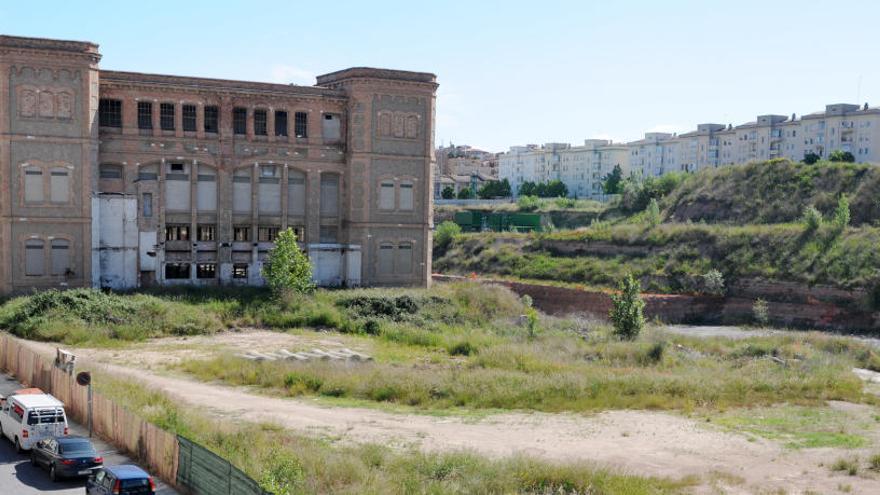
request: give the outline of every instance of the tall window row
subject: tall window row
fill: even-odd
[[[274,127],[269,129],[269,110],[257,108],[251,114],[254,136],[268,136],[270,131],[277,137],[289,137],[289,113],[284,110],[274,110]],[[123,127],[123,101],[114,99],[100,99],[99,104],[99,123],[101,127],[119,128]],[[137,101],[137,128],[144,131],[151,131],[154,127],[154,115],[156,105],[149,101]],[[177,126],[175,117],[176,107],[175,103],[158,103],[159,126],[162,131],[175,131]],[[219,133],[220,123],[219,107],[214,105],[203,106],[203,132],[214,134]],[[181,104],[181,124],[183,132],[196,132],[198,128],[197,106],[193,104]],[[248,108],[234,107],[232,115],[232,124],[234,135],[247,135]],[[308,112],[295,112],[293,119],[293,138],[308,138]],[[328,138],[339,139],[338,130],[330,126]],[[338,121],[338,116],[327,114],[325,120]]]
[[[56,276],[74,276],[71,261],[71,243],[68,239],[56,238],[52,239],[30,238],[24,241],[24,264],[25,276],[31,277]]]

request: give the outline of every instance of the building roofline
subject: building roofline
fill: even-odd
[[[100,70],[100,82],[142,84],[168,86],[183,86],[201,89],[261,91],[300,95],[342,97],[346,96],[342,91],[323,87],[236,80],[185,76],[120,71]]]
[[[93,42],[44,38],[27,37],[8,35],[0,35],[0,47],[49,50],[65,51],[72,52],[97,54],[99,45]]]
[[[382,79],[432,84],[436,85],[436,75],[432,73],[367,67],[353,67],[317,76],[317,85],[322,86],[339,82],[351,79]]]

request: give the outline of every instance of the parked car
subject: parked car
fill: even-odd
[[[30,450],[34,444],[44,439],[67,436],[69,430],[67,420],[62,402],[48,394],[27,393],[16,394],[0,399],[0,433],[14,443],[17,451]]]
[[[97,452],[89,439],[77,436],[67,436],[42,440],[36,443],[31,451],[31,462],[34,466],[43,467],[49,471],[50,480],[55,481],[61,478],[68,478],[91,475],[97,469],[103,466],[103,458]]]
[[[107,466],[97,469],[89,478],[86,485],[86,495],[155,495],[156,487],[152,477],[140,468],[133,465],[118,465],[116,466]]]

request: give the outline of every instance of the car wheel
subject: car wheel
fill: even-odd
[[[54,465],[50,467],[49,474],[50,480],[54,482],[58,481],[56,474],[55,466]]]

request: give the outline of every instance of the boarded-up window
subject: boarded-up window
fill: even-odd
[[[322,121],[322,125],[323,137],[325,141],[335,141],[340,139],[341,132],[340,127],[340,119],[338,115],[332,114],[324,114]]]
[[[252,191],[251,178],[251,173],[250,169],[245,168],[236,170],[233,177],[233,211],[239,213],[247,213],[251,212]]]
[[[165,199],[166,209],[173,211],[188,211],[191,207],[191,187],[186,165],[182,163],[170,163],[166,175],[166,188]]]
[[[334,217],[338,216],[339,186],[339,176],[331,174],[323,174],[321,178],[320,209],[321,216],[326,217]]]
[[[70,242],[64,239],[55,239],[51,241],[51,275],[66,275],[70,267]]]
[[[142,213],[143,217],[148,218],[153,216],[153,198],[151,193],[144,193],[142,196]]]
[[[50,201],[53,203],[65,204],[69,202],[70,196],[70,182],[69,171],[64,168],[53,168],[50,173]]]
[[[414,207],[414,186],[413,182],[409,181],[403,181],[400,183],[399,202],[399,208],[402,210],[412,210]]]
[[[199,166],[199,171],[197,179],[197,209],[200,211],[215,211],[217,207],[217,185],[215,172],[212,168],[205,166]]]
[[[391,244],[382,244],[379,246],[378,261],[378,269],[380,274],[393,274],[393,262],[394,246]]]
[[[390,210],[394,209],[395,198],[394,183],[391,181],[384,181],[380,184],[379,199],[379,209],[386,210]]]
[[[122,179],[122,168],[120,165],[116,165],[102,164],[99,168],[99,177],[102,179]]]
[[[44,241],[37,239],[28,239],[25,244],[25,276],[41,276],[45,274],[44,263]]]
[[[281,210],[280,177],[279,179],[278,167],[274,165],[264,165],[260,167],[260,174],[258,188],[258,209],[259,213],[279,214]]]
[[[39,203],[44,201],[43,178],[43,173],[42,169],[35,167],[26,167],[24,170],[24,198],[26,203]]]
[[[301,216],[305,215],[306,194],[305,181],[305,173],[294,170],[289,170],[288,175],[288,213],[292,215]]]
[[[408,274],[412,273],[413,251],[411,243],[401,243],[397,249],[395,266],[396,264],[396,273],[401,274]]]

